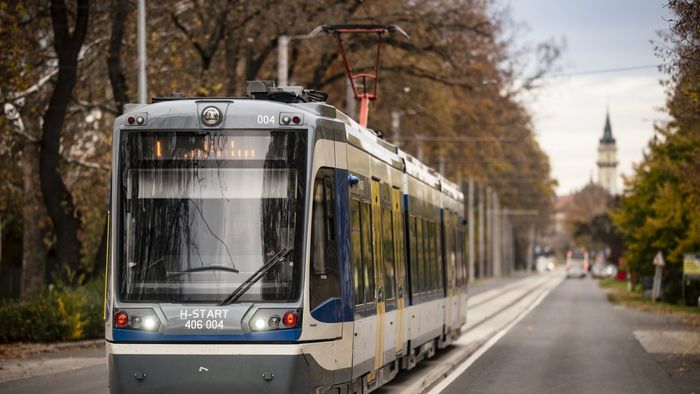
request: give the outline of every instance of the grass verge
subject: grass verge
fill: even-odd
[[[600,287],[606,290],[608,300],[613,303],[654,313],[672,315],[678,316],[683,322],[696,327],[700,327],[700,308],[689,306],[673,304],[659,301],[655,303],[649,298],[643,298],[640,292],[632,291],[628,291],[627,282],[619,281],[612,278],[606,278],[598,281]]]

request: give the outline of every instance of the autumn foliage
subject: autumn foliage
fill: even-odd
[[[353,1],[336,0],[308,1],[183,0],[168,2],[147,1],[149,96],[182,92],[189,95],[241,95],[246,79],[276,79],[276,52],[279,35],[300,36],[323,24],[356,23],[399,24],[411,37],[389,36],[384,43],[379,100],[372,103],[369,126],[391,137],[391,112],[401,112],[400,145],[437,168],[442,159],[447,176],[456,181],[470,176],[498,191],[503,207],[538,210],[540,217],[514,218],[522,261],[526,249],[524,228],[547,226],[554,193],[548,159],[536,141],[530,116],[521,100],[524,91],[534,88],[542,76],[554,66],[560,47],[549,42],[523,49],[510,42],[515,26],[494,0],[463,0],[443,2],[425,0]],[[22,240],[2,244],[2,268],[22,271],[22,297],[39,294],[48,282],[81,283],[100,274],[104,264],[105,222],[111,161],[111,124],[127,100],[135,101],[137,72],[136,7],[132,0],[76,1],[0,0],[0,96],[6,113],[0,120],[0,221],[3,225],[2,240]],[[329,92],[331,104],[352,113],[351,103],[346,100],[346,79],[333,38],[323,35],[310,40],[292,40],[289,49],[289,82]],[[372,55],[371,42],[360,39],[347,44],[360,68]],[[68,71],[75,72],[75,85],[56,93]],[[87,12],[87,29],[81,46],[78,37]],[[53,148],[56,157],[38,159]],[[530,54],[536,55],[536,64],[525,63]]]

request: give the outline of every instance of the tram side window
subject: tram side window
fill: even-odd
[[[424,291],[429,292],[432,290],[432,277],[431,267],[432,263],[430,255],[430,251],[429,242],[430,237],[429,222],[423,219],[423,237],[424,259],[424,270],[425,274],[424,287]]]
[[[406,264],[404,246],[405,241],[403,227],[403,218],[401,212],[397,211],[392,214],[393,219],[395,260],[395,264],[396,270],[395,274],[396,282],[396,291],[398,297],[405,297],[405,277],[406,273],[405,264]]]
[[[467,284],[469,275],[466,256],[466,246],[465,231],[459,231],[460,241],[460,253],[461,263],[463,275],[462,274],[463,280],[463,284]]]
[[[384,263],[384,278],[385,300],[395,299],[394,259],[393,236],[391,210],[384,208],[382,210],[382,251]]]
[[[312,222],[312,242],[311,265],[313,269],[310,286],[310,307],[313,309],[328,299],[340,297],[340,290],[336,255],[335,222],[335,200],[333,182],[333,171],[329,169],[320,169],[314,182],[313,193]]]
[[[451,222],[448,215],[446,215],[446,219],[445,228],[445,253],[446,259],[445,263],[446,269],[446,275],[448,287],[451,287],[454,282],[454,277],[455,273],[454,266],[454,244],[455,242],[453,229],[451,226]]]
[[[363,259],[362,251],[360,213],[360,202],[356,200],[351,200],[351,231],[352,253],[353,278],[355,302],[356,305],[364,305],[364,283],[362,257]]]
[[[436,225],[435,228],[436,229],[435,236],[435,242],[437,265],[437,284],[438,288],[442,293],[443,287],[444,280],[443,271],[442,250],[441,245],[442,241],[441,234],[441,227]]]
[[[416,216],[409,216],[409,223],[410,253],[409,251],[410,259],[410,265],[411,289],[413,294],[417,294],[419,292],[419,288],[417,256],[417,242],[416,237],[417,231]]]
[[[434,260],[431,256],[430,244],[431,236],[431,227],[432,223],[428,221],[424,221],[424,236],[426,267],[426,283],[427,291],[432,292],[433,288],[434,276],[434,271],[433,264]]]
[[[371,213],[370,204],[363,202],[361,205],[361,235],[363,247],[362,257],[363,263],[363,275],[365,290],[365,302],[369,304],[375,302],[375,291],[373,257],[372,245],[371,241],[372,237],[371,228]]]
[[[418,287],[419,292],[425,291],[425,274],[426,276],[424,260],[423,237],[423,220],[419,218],[417,221],[417,248],[418,282],[419,282]]]
[[[460,255],[460,241],[459,232],[455,229],[453,229],[454,239],[455,239],[453,252],[454,256],[456,273],[456,285],[461,286],[463,282],[463,276],[461,260]]]
[[[437,267],[437,262],[435,246],[435,223],[430,222],[429,225],[430,230],[429,234],[430,236],[428,240],[430,248],[430,260],[429,262],[431,274],[431,290],[437,290],[438,286]]]

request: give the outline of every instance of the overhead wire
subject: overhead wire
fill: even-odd
[[[590,75],[602,74],[611,73],[632,71],[648,69],[654,68],[658,68],[660,65],[641,65],[639,66],[634,66],[613,68],[592,70],[581,71],[577,72],[572,72],[556,73],[547,75],[543,75],[542,78],[560,78],[573,76]]]

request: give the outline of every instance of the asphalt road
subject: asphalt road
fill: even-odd
[[[642,346],[635,333],[649,333],[653,345],[658,332],[671,332],[682,338],[697,334],[670,318],[613,306],[606,299],[604,294],[592,279],[566,280],[550,293],[539,305],[444,389],[443,393],[691,393],[700,393],[700,356],[696,354],[650,353]],[[685,350],[671,347],[667,352],[681,352]]]

